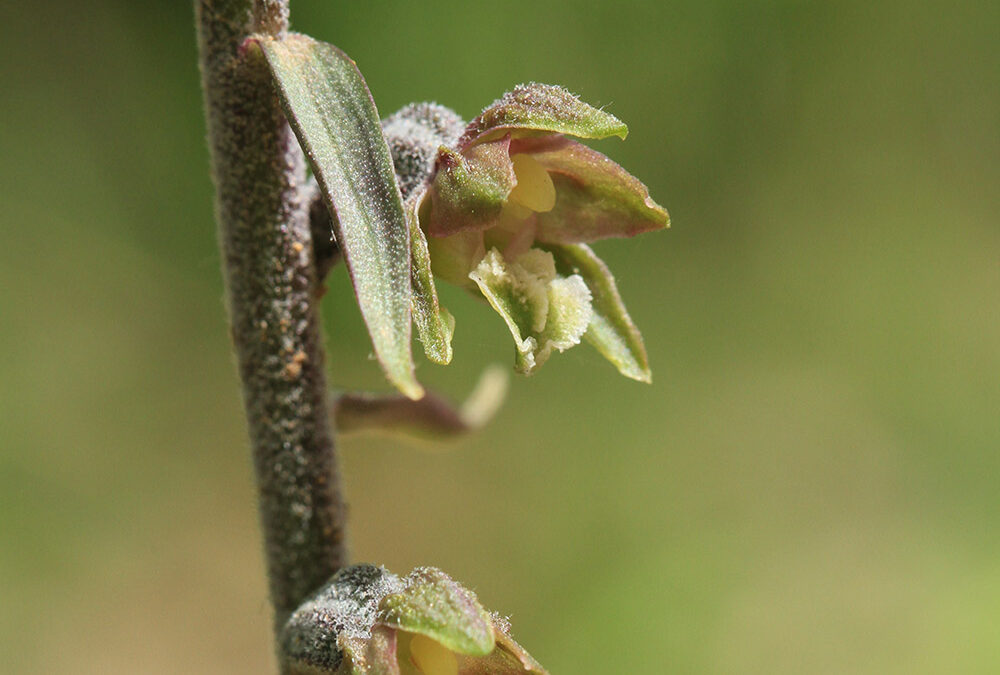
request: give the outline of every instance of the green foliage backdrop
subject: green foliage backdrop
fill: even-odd
[[[599,245],[646,337],[656,381],[652,388],[627,381],[585,346],[553,358],[536,377],[515,380],[508,403],[485,433],[441,450],[372,437],[345,439],[340,446],[351,510],[353,555],[402,571],[434,563],[477,589],[486,604],[511,614],[518,638],[554,673],[989,673],[1000,669],[1000,310],[1000,46],[1000,4],[988,2],[514,0],[499,6],[446,1],[353,3],[294,0],[293,25],[343,48],[359,63],[383,115],[414,99],[435,99],[470,117],[508,87],[525,80],[560,83],[627,121],[631,137],[597,146],[644,180],[674,218],[670,232]],[[240,402],[225,323],[190,3],[62,0],[45,3],[5,2],[0,10],[0,233],[0,662],[12,672],[266,673],[272,670],[269,615]],[[420,379],[458,398],[488,363],[513,359],[508,332],[489,308],[447,288],[443,299],[458,319],[453,367],[419,364]],[[332,381],[351,387],[384,388],[344,273],[337,270],[324,302]]]

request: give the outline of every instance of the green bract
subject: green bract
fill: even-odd
[[[516,370],[531,374],[555,351],[563,351],[586,338],[627,377],[649,382],[651,375],[642,338],[628,314],[607,266],[584,244],[606,238],[628,237],[670,226],[668,213],[652,200],[645,185],[608,158],[567,136],[595,139],[627,135],[626,126],[614,116],[583,103],[560,87],[530,83],[516,88],[485,109],[453,144],[442,143],[426,179],[407,198],[407,214],[416,252],[412,264],[421,275],[420,292],[414,296],[414,313],[427,354],[436,361],[450,340],[452,327],[439,307],[423,251],[429,252],[430,266],[436,276],[481,294],[504,319],[516,343]]]
[[[373,565],[356,565],[339,571],[329,583],[292,614],[282,631],[281,648],[286,670],[293,675],[546,675],[546,671],[509,636],[509,622],[484,610],[473,593],[436,568],[417,568],[404,579]]]
[[[409,398],[420,398],[424,391],[415,378],[411,347],[411,240],[393,170],[393,161],[382,133],[376,108],[366,85],[354,62],[338,48],[295,33],[279,39],[261,36],[250,41],[262,50],[276,82],[287,117],[306,155],[332,213],[337,243],[342,251],[376,355],[388,379]]]

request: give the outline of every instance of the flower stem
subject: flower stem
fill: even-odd
[[[256,32],[279,36],[288,29],[288,0],[195,0],[202,80],[216,197],[216,210],[231,324],[255,466],[271,596],[278,628],[301,602],[346,563],[344,510],[335,461],[333,436],[328,416],[323,349],[318,313],[317,282],[310,231],[303,156],[281,110],[267,68],[259,50],[240,50],[243,39]]]

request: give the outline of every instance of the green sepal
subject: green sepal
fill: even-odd
[[[436,363],[447,365],[452,360],[452,347],[451,342],[454,331],[455,320],[447,310],[440,306],[433,277],[427,242],[418,222],[416,211],[419,200],[413,199],[405,204],[410,237],[411,256],[412,308],[413,319],[418,331],[418,336],[427,358]]]
[[[443,572],[435,568],[424,567],[413,570],[404,581],[406,588],[401,592],[384,596],[378,606],[377,623],[400,630],[429,637],[455,653],[473,656],[486,656],[494,650],[495,639],[490,615],[479,603],[474,593],[460,585]]]
[[[495,224],[499,218],[501,210],[517,180],[509,154],[510,139],[505,137],[488,143],[483,143],[462,153],[443,146],[439,150],[436,175],[430,192],[431,204],[429,222],[425,223],[428,234],[433,237],[442,237],[469,230],[483,230]]]
[[[591,344],[625,376],[643,382],[650,383],[652,377],[642,336],[629,315],[619,293],[614,279],[608,267],[584,244],[544,246],[555,258],[557,268],[562,275],[576,274],[582,277],[591,293],[593,314],[583,339]]]
[[[383,136],[376,107],[365,82],[352,59],[335,47],[292,32],[280,39],[262,36],[251,38],[247,44],[259,46],[274,77],[284,110],[317,179],[328,206],[335,215],[336,239],[341,248],[376,355],[388,379],[405,395],[418,400],[424,392],[415,377],[411,346],[411,302],[409,233],[388,147]]]
[[[469,124],[457,147],[461,149],[511,133],[516,137],[527,134],[540,133],[565,134],[581,138],[598,139],[614,136],[624,139],[628,132],[627,126],[615,116],[586,104],[562,87],[535,83],[521,84],[498,99]]]

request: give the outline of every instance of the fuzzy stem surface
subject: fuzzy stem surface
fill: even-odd
[[[195,0],[203,92],[216,198],[215,207],[231,325],[254,461],[271,597],[278,629],[301,602],[347,562],[344,514],[329,418],[317,292],[303,156],[282,112],[261,51],[239,47],[250,34],[283,35],[288,26],[288,0]]]

